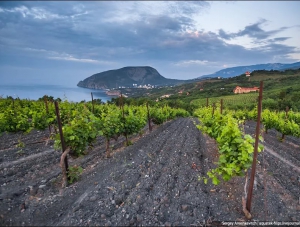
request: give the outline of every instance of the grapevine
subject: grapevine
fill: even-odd
[[[246,170],[250,167],[253,160],[254,144],[254,139],[248,134],[244,135],[239,126],[240,121],[236,119],[230,114],[222,115],[216,110],[212,118],[212,107],[206,107],[195,111],[195,115],[200,119],[200,124],[196,127],[206,133],[217,141],[218,146],[219,150],[219,159],[217,163],[217,167],[207,172],[208,177],[203,177],[204,182],[207,183],[209,177],[216,186],[220,181],[220,177],[226,181],[230,180],[233,176],[243,176],[246,172]],[[259,153],[263,148],[260,144],[258,149]]]

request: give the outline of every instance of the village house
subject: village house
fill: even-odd
[[[160,97],[161,98],[168,98],[172,95],[171,94],[167,94]]]
[[[259,91],[259,88],[258,87],[248,88],[244,87],[236,86],[236,88],[232,91],[236,94],[246,93]]]

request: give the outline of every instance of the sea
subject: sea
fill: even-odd
[[[99,90],[77,87],[78,86],[55,85],[35,84],[37,85],[30,84],[14,85],[10,84],[4,85],[6,84],[0,84],[0,97],[5,98],[8,96],[15,98],[37,100],[45,95],[49,96],[53,96],[55,99],[58,98],[72,102],[91,101],[91,91],[93,94],[93,99],[101,99],[103,103],[111,100],[112,96],[106,95],[105,90]]]

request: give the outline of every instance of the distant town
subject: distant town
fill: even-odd
[[[154,85],[148,84],[143,85],[133,84],[132,87],[118,86],[117,88],[111,89],[106,91],[106,94],[112,96],[119,96],[121,95],[121,92],[116,89],[132,88],[140,88],[149,89],[163,87],[163,86]],[[122,94],[125,97],[129,97],[124,94]],[[169,87],[174,87],[172,86],[171,86]]]
[[[149,89],[159,87],[156,85],[150,85],[152,84],[143,85],[133,84],[133,88],[142,88]],[[127,88],[124,86],[120,86],[117,88]]]

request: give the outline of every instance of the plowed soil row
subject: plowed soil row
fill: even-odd
[[[105,146],[103,138],[99,138],[93,149],[84,157],[75,159],[69,156],[70,165],[78,164],[85,168],[78,182],[72,184],[66,188],[61,188],[61,180],[59,162],[60,152],[53,149],[53,142],[26,145],[22,156],[14,144],[18,143],[19,134],[5,134],[0,137],[0,157],[3,161],[0,165],[1,184],[0,205],[0,225],[68,226],[79,225],[133,226],[137,225],[190,226],[214,225],[222,221],[246,221],[242,209],[241,199],[244,192],[244,186],[245,178],[235,178],[227,182],[223,182],[216,187],[209,182],[206,186],[199,178],[212,168],[217,160],[217,147],[214,141],[201,133],[195,126],[195,119],[185,118],[179,118],[154,129],[151,133],[146,133],[129,147],[122,148],[123,140],[114,142],[113,157],[109,159],[105,158]],[[283,182],[277,176],[272,165],[266,163],[274,157],[264,157],[267,174],[262,171],[263,161],[258,166],[251,213],[254,220],[267,221],[297,221],[300,208],[294,200],[297,190],[286,188]],[[45,130],[24,136],[21,141],[37,141],[45,137],[49,133]]]

